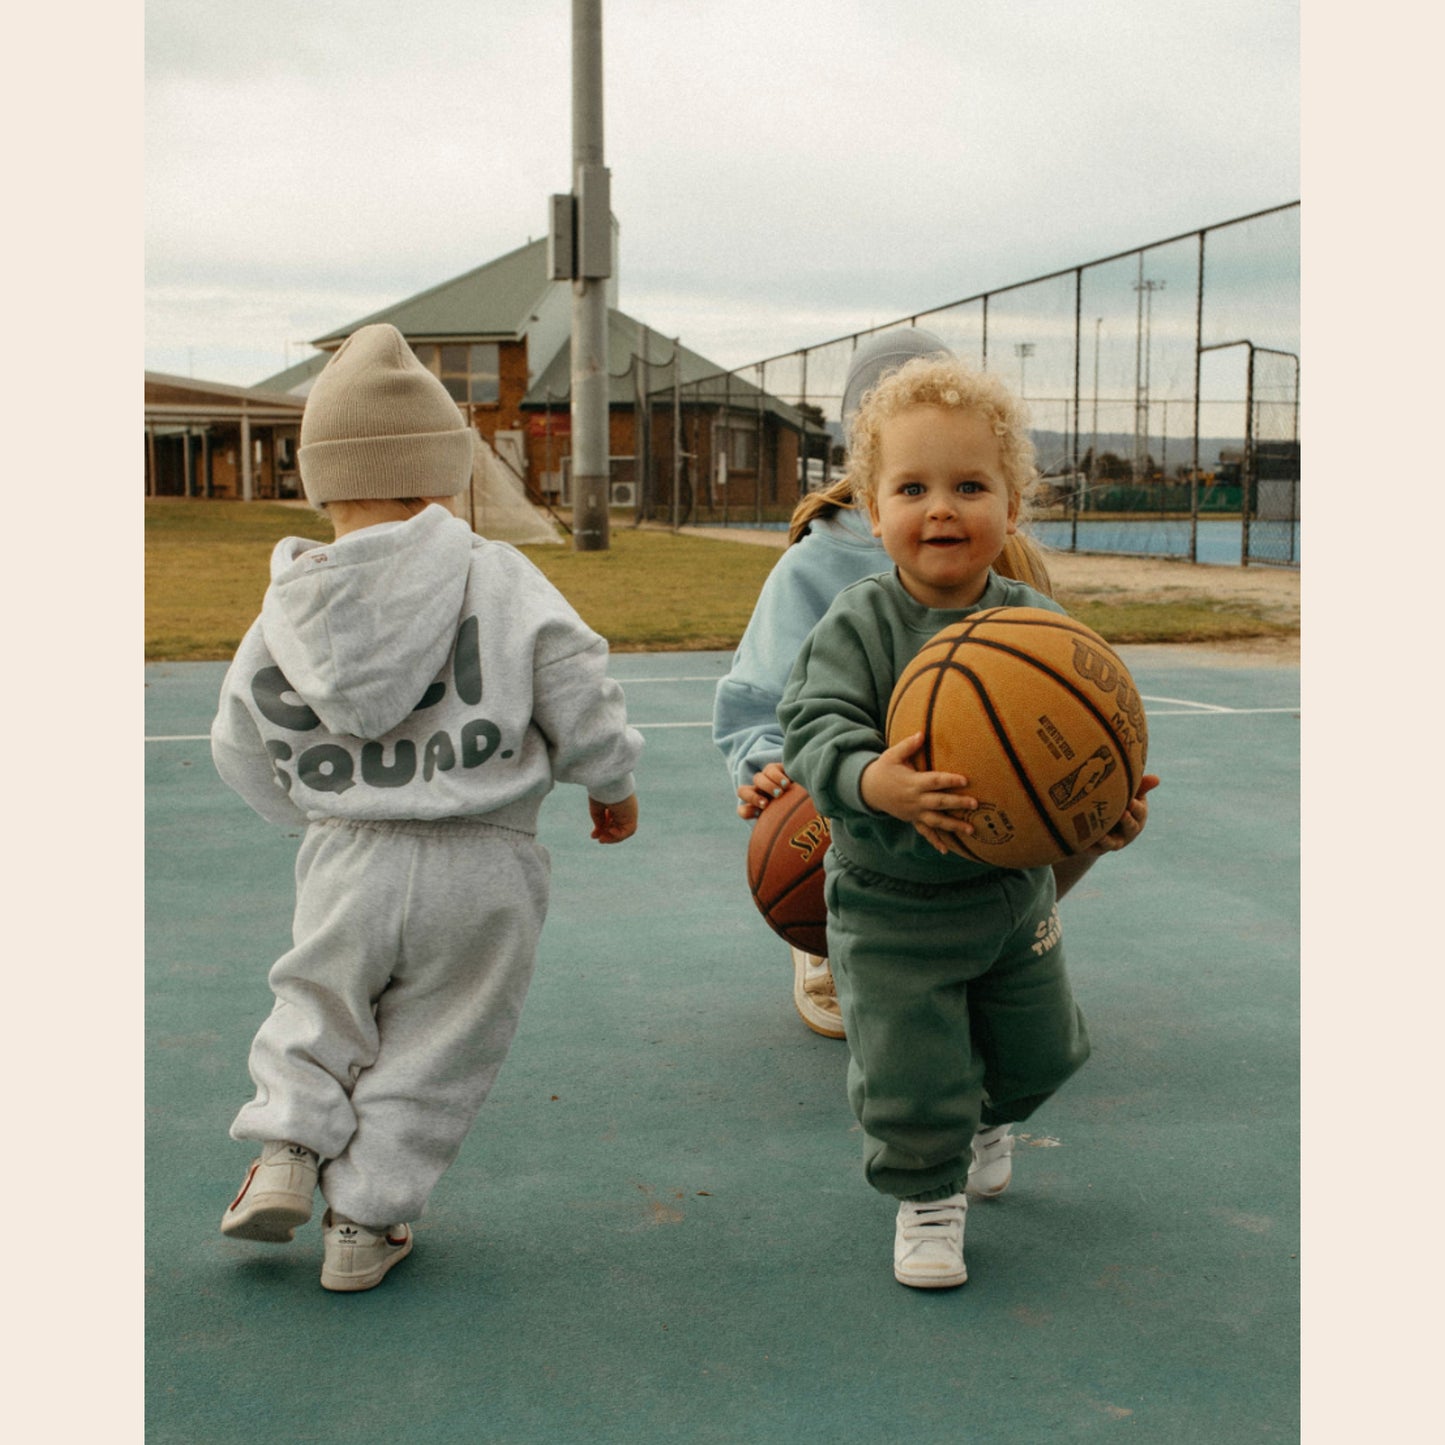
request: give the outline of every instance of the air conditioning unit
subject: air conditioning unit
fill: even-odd
[[[609,490],[609,506],[614,507],[626,507],[635,506],[637,499],[636,484],[632,482],[611,482]]]

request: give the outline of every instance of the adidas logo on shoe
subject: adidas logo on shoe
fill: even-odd
[[[328,1290],[345,1292],[367,1290],[379,1284],[389,1270],[412,1251],[413,1237],[409,1224],[397,1223],[377,1232],[352,1221],[337,1219],[329,1209],[323,1221],[324,1235],[324,1258],[321,1274],[321,1285]]]

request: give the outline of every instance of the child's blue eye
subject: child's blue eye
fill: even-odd
[[[976,481],[964,481],[959,484],[958,490],[966,494],[976,493],[982,489],[981,484]]]
[[[909,482],[904,484],[900,490],[903,495],[910,496],[920,495],[923,490],[922,484],[918,482]]]

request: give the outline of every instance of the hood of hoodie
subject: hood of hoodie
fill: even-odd
[[[882,551],[882,542],[872,535],[871,520],[866,508],[855,506],[851,507],[841,507],[828,516],[816,518],[809,523],[809,529],[819,533],[842,545]],[[881,571],[886,561],[879,566]]]
[[[434,504],[404,523],[365,528],[328,545],[286,537],[272,552],[271,577],[260,619],[264,641],[292,689],[312,708],[329,731],[369,739],[385,735],[412,711],[445,664],[456,640],[473,546],[473,534],[466,524]]]

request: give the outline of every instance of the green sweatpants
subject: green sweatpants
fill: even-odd
[[[992,870],[981,878],[942,886],[913,884],[856,868],[840,856],[835,844],[825,856],[829,951],[850,1052],[848,1086],[851,1105],[864,1130],[864,1172],[875,1189],[901,1199],[940,1199],[964,1188],[976,1129],[1028,1118],[1089,1056],[1087,1033],[1067,980],[1051,870]]]

